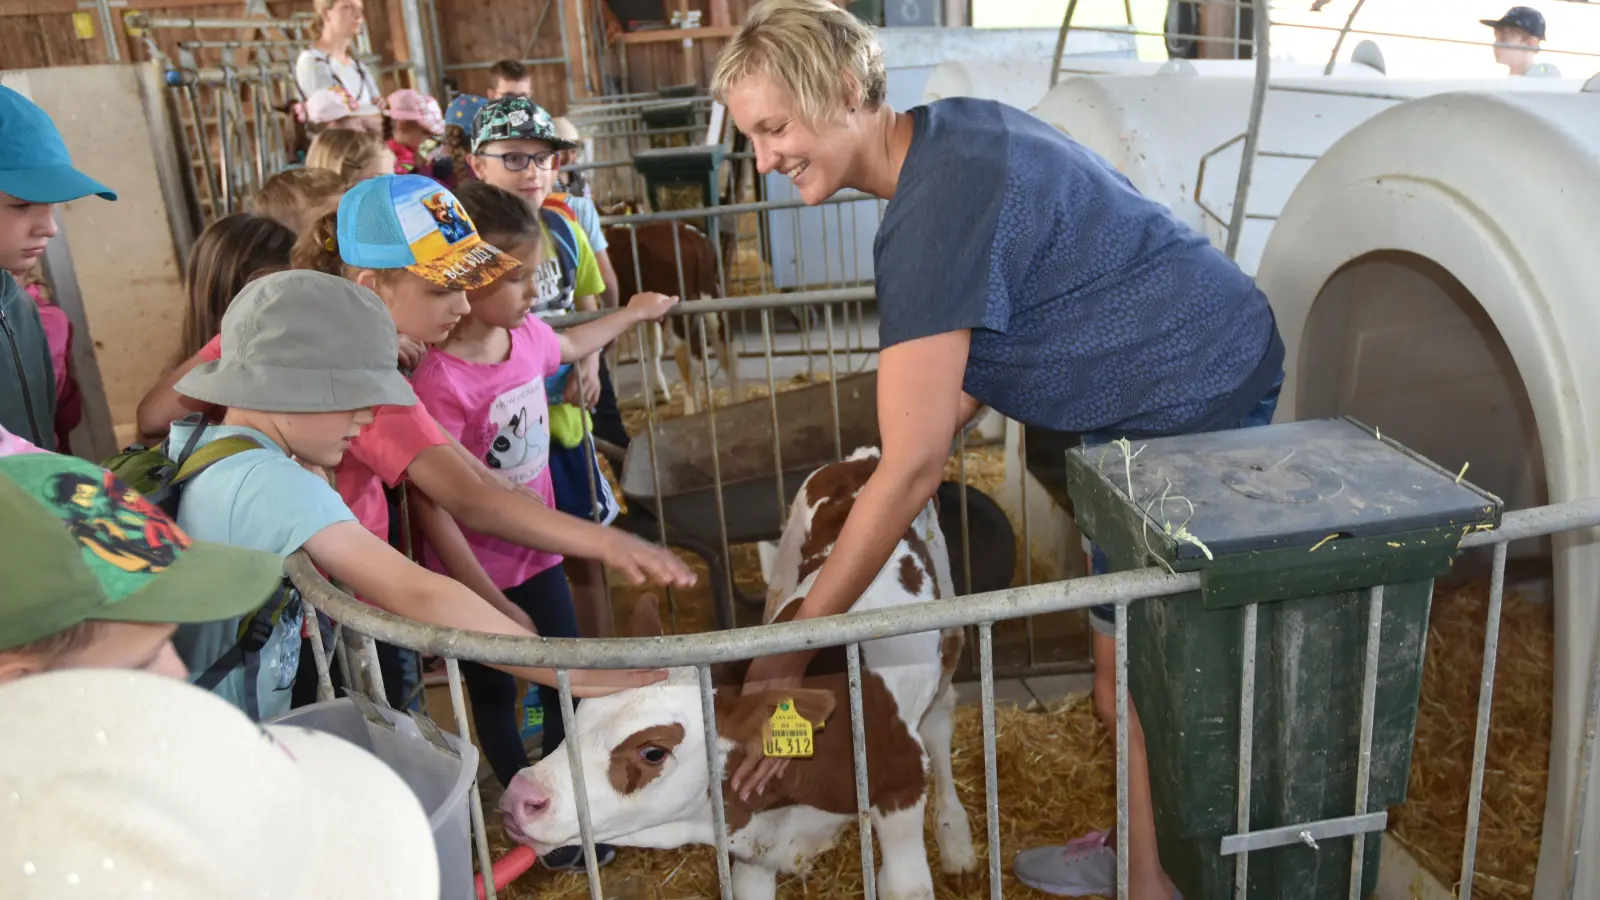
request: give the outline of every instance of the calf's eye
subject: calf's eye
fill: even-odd
[[[650,765],[661,765],[670,754],[666,749],[656,746],[645,746],[640,749],[640,758],[646,763]]]

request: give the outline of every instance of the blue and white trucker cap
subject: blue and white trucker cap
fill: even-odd
[[[38,106],[15,90],[0,85],[0,192],[30,203],[62,203],[95,194],[110,201],[118,199],[113,191],[75,169],[63,140],[51,118]]]
[[[471,290],[483,287],[519,267],[522,263],[482,240],[471,220],[452,192],[424,175],[382,175],[356,184],[343,195],[337,211],[337,241],[339,254],[346,264],[360,268],[383,269],[405,268],[433,284],[455,290]]]

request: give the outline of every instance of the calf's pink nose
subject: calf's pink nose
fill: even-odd
[[[540,786],[532,780],[518,776],[514,778],[501,799],[501,810],[510,815],[519,825],[535,819],[549,808],[551,801],[549,794]]]

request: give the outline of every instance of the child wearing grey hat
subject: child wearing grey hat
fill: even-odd
[[[519,636],[534,636],[460,583],[417,565],[362,526],[329,484],[305,466],[334,468],[378,406],[414,406],[417,398],[394,364],[399,345],[394,323],[381,300],[368,289],[336,276],[304,270],[269,274],[247,286],[231,304],[222,321],[222,359],[195,367],[176,386],[181,394],[229,408],[221,426],[175,422],[169,445],[190,453],[216,440],[242,437],[258,446],[212,463],[186,485],[177,521],[193,538],[255,548],[285,557],[303,548],[320,569],[378,607],[404,617],[445,627]],[[300,604],[295,603],[276,619],[256,672],[236,671],[211,689],[233,700],[253,691],[255,701],[242,705],[265,721],[288,710],[299,654]],[[191,672],[205,672],[235,644],[239,620],[183,627],[173,641]],[[574,693],[593,694],[659,681],[664,672],[574,672]],[[553,669],[496,665],[513,675],[544,684],[555,684]]]

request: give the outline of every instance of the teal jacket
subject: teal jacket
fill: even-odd
[[[45,450],[56,450],[54,425],[56,404],[54,371],[48,343],[33,299],[24,292],[9,273],[0,270],[0,424],[8,431],[24,438]]]

